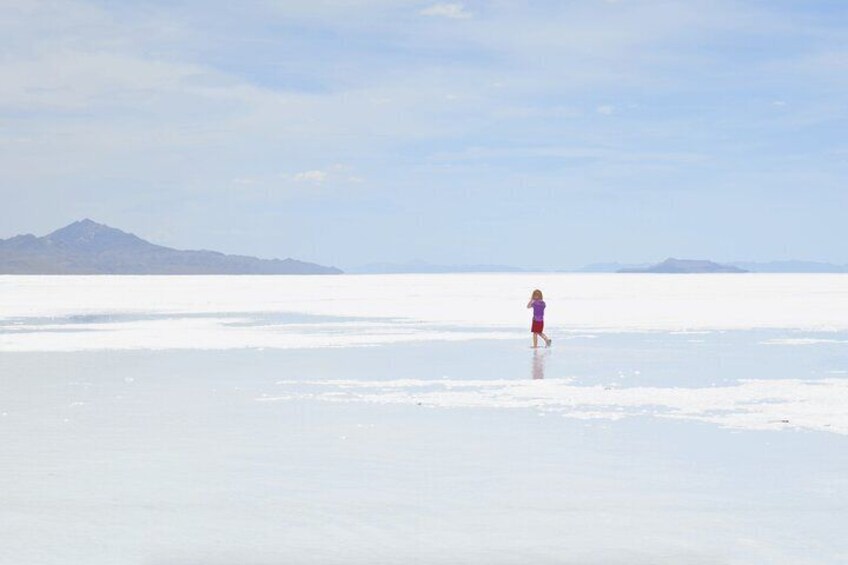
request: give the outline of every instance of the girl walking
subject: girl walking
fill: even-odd
[[[532,292],[531,298],[527,305],[527,309],[533,308],[533,318],[531,328],[533,348],[537,348],[539,335],[544,340],[546,347],[550,347],[552,340],[543,333],[544,325],[544,311],[546,306],[541,290],[537,289]]]

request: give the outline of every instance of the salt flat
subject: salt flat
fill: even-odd
[[[313,563],[835,563],[848,560],[844,515],[848,512],[848,277],[841,275],[520,275],[301,277],[0,277],[0,434],[5,452],[0,467],[0,563],[140,563],[144,564]],[[526,298],[537,285],[545,290],[553,349],[529,350]]]

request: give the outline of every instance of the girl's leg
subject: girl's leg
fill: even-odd
[[[537,348],[538,346],[537,342],[538,338],[538,334],[536,333],[532,333],[533,348]]]
[[[538,334],[540,335],[545,342],[546,344],[546,346],[550,346],[551,340],[543,333]]]

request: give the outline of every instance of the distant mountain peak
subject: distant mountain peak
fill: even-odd
[[[56,235],[67,235],[86,234],[109,231],[121,232],[121,231],[106,225],[98,223],[90,219],[86,218],[72,223],[56,230],[47,236],[49,237]]]
[[[129,248],[156,247],[134,235],[106,225],[98,223],[87,218],[82,220],[74,222],[47,235],[44,239],[50,244],[76,251],[93,251],[117,248]]]

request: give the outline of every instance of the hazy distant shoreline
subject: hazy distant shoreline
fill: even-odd
[[[487,263],[463,264],[437,264],[419,260],[406,262],[380,262],[351,267],[346,270],[293,259],[268,259],[239,255],[229,255],[209,250],[178,250],[151,243],[132,234],[86,219],[68,225],[42,237],[26,234],[0,240],[0,275],[247,275],[406,274],[605,273],[652,273],[673,274],[696,273],[848,273],[848,265],[798,260],[762,262],[715,262],[708,260],[677,259],[671,258],[655,264],[637,264],[612,262],[591,264],[574,268],[539,268]]]

